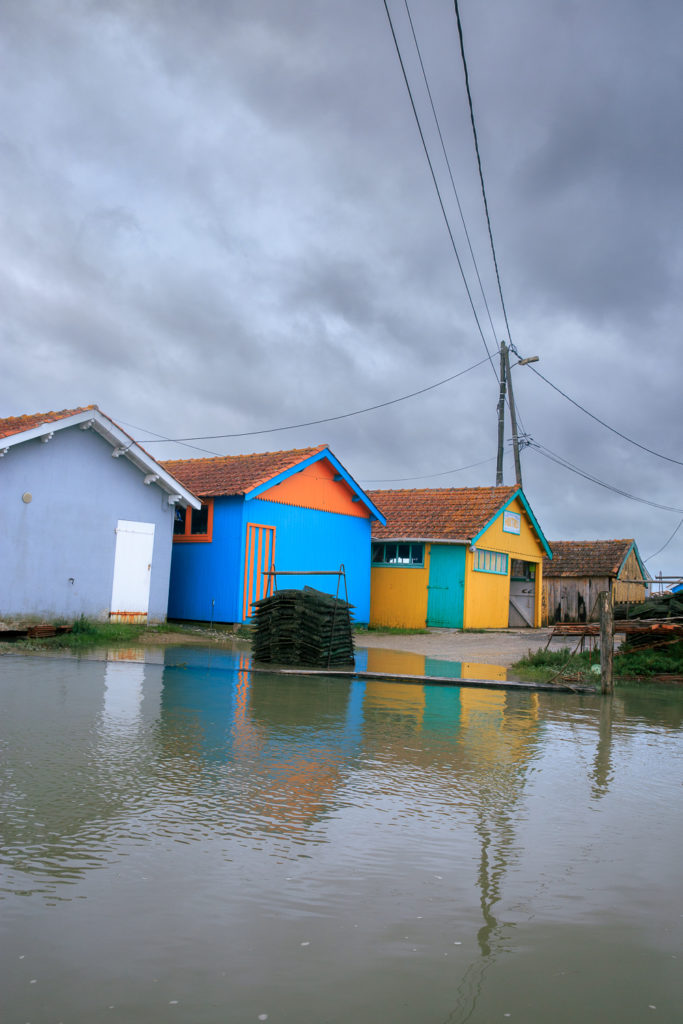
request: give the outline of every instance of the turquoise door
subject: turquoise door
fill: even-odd
[[[466,549],[464,545],[433,545],[431,549],[428,593],[427,626],[463,628],[464,588]]]

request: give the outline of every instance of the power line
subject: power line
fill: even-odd
[[[490,310],[484,289],[459,197],[445,144],[423,60],[408,2],[408,0],[404,0],[406,10],[415,46],[438,134],[443,154],[469,249],[493,336],[496,339],[496,332],[494,327]]]
[[[445,208],[418,114],[395,31],[387,0],[383,0],[384,5],[397,55],[402,72],[420,137],[437,195],[443,217],[471,307],[488,359],[492,366],[497,379],[498,375],[493,362],[475,307]]]
[[[158,440],[149,439],[145,444],[166,442],[183,443],[204,440],[212,440],[238,438],[290,430],[342,420],[390,406],[426,393],[454,380],[490,361],[490,357],[481,360],[469,367],[433,384],[406,395],[368,407],[346,413],[305,422],[236,433],[228,433],[217,435],[203,435],[195,437],[170,438],[157,435]]]
[[[683,509],[660,504],[638,496],[607,483],[599,478],[576,466],[563,457],[553,452],[537,442],[531,441],[529,447],[547,459],[585,479],[614,493],[656,509],[683,514]]]
[[[669,544],[673,539],[680,528],[683,524],[683,519],[681,519],[668,539],[658,550],[643,560],[646,562],[650,560],[660,554]]]
[[[454,0],[461,56],[463,66],[469,109],[482,194],[494,267],[497,281],[500,300],[509,341],[511,342],[511,334],[502,289],[487,200],[474,113],[472,98],[469,81],[469,73],[465,54],[463,33],[458,0]]]
[[[484,460],[438,473],[402,478],[394,478],[382,479],[372,478],[359,481],[361,483],[366,484],[389,483],[408,482],[416,480],[429,479],[445,476],[489,463],[495,460],[493,456]]]
[[[585,408],[560,388],[551,382],[533,366],[530,366],[533,372],[567,400],[585,414],[618,436],[644,451],[668,462],[679,465],[683,465],[683,461],[665,455],[650,448],[629,437],[607,423],[599,417]]]
[[[171,440],[164,436],[148,429],[119,419],[116,422],[133,429],[147,433],[153,434],[156,439],[161,442]],[[184,442],[177,441],[184,446],[211,456],[218,456],[219,453],[212,451]],[[152,438],[146,440],[133,442],[141,445],[155,443]]]

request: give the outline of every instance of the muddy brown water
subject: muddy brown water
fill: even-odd
[[[22,657],[0,658],[0,986],[3,1022],[56,1022],[297,1022],[524,1022],[680,1021],[683,1002],[683,885],[679,863],[683,829],[683,701],[680,690],[655,686],[619,692],[614,696],[525,693],[251,674],[248,653],[190,647],[110,653],[106,660]]]

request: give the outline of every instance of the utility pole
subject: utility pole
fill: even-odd
[[[509,401],[514,459],[517,488],[522,489],[522,483],[521,464],[519,450],[519,441],[512,383],[510,368],[509,354],[509,350],[503,341],[501,348],[501,356],[504,356],[509,389]]]
[[[611,695],[614,691],[613,664],[614,628],[614,616],[611,592],[605,591],[599,593],[598,598],[600,613],[600,654],[601,676],[601,693]]]
[[[496,486],[501,486],[503,483],[503,460],[504,438],[504,421],[506,386],[506,358],[507,348],[506,343],[502,340],[500,351],[500,387],[499,400],[497,408],[498,416],[498,442],[497,455]]]
[[[500,383],[499,400],[497,408],[498,418],[498,436],[496,486],[502,485],[503,481],[504,416],[506,393],[509,389],[509,401],[515,470],[517,487],[522,489],[522,481],[519,440],[509,357],[510,350],[505,341],[500,342]],[[525,365],[539,361],[539,356],[532,356],[523,359],[519,359],[517,365]]]

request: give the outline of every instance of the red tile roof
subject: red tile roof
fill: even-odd
[[[569,576],[576,577],[591,576],[616,577],[623,562],[630,548],[634,543],[633,539],[614,539],[612,540],[549,542],[553,556],[552,560],[545,558],[543,565],[543,575],[548,577]]]
[[[386,525],[374,522],[371,535],[376,539],[397,539],[470,541],[501,509],[518,489],[513,486],[433,489],[380,490],[366,492],[368,497],[386,517]]]
[[[95,410],[99,408],[95,405],[85,406],[57,412],[37,413],[0,419],[0,438],[6,437],[36,428],[44,424],[50,423],[65,419],[82,412]]]
[[[282,451],[186,460],[168,460],[159,464],[195,494],[201,497],[239,495],[244,494],[327,448],[326,444],[315,447]]]

